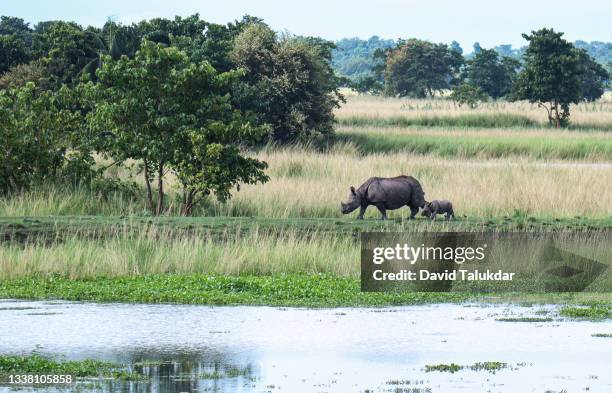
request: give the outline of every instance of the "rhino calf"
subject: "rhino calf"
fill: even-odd
[[[350,188],[349,200],[345,203],[341,203],[341,210],[342,214],[347,214],[358,208],[361,208],[357,219],[362,219],[366,210],[369,205],[373,205],[377,207],[381,214],[383,220],[387,219],[386,210],[392,210],[400,208],[404,206],[409,206],[411,213],[409,218],[414,219],[420,207],[425,205],[424,193],[419,182],[414,178],[410,176],[397,176],[399,177],[388,178],[372,177],[365,182],[356,190],[352,185]]]
[[[437,214],[444,214],[446,220],[454,218],[454,214],[453,207],[451,202],[447,200],[434,200],[430,202],[426,202],[423,208],[422,215],[430,218],[435,222]]]

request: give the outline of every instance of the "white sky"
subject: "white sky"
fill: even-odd
[[[417,37],[445,43],[458,40],[466,52],[471,51],[472,45],[476,40],[485,48],[507,43],[517,46],[525,45],[520,33],[544,27],[551,27],[564,32],[569,40],[581,39],[587,41],[612,41],[612,0],[555,0],[514,0],[510,1],[478,0],[432,0],[426,1],[406,0],[354,1],[311,0],[298,2],[267,0],[226,0],[222,1],[200,0],[108,0],[88,1],[66,0],[37,1],[29,0],[0,0],[0,14],[20,17],[31,23],[56,19],[73,20],[84,25],[102,25],[107,18],[112,16],[125,23],[156,17],[186,16],[198,12],[203,19],[219,23],[226,23],[242,17],[245,13],[260,17],[276,30],[282,30],[301,35],[314,35],[333,40],[357,36],[364,39],[374,34],[384,38],[404,38]]]

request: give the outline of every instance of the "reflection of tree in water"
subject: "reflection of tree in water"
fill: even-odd
[[[110,382],[107,386],[109,392],[121,391],[135,393],[146,392],[169,393],[204,391],[215,392],[234,391],[240,386],[250,386],[255,376],[253,369],[247,359],[241,359],[239,355],[207,348],[196,351],[183,351],[179,352],[147,348],[122,353],[123,362],[129,365],[135,371],[148,377],[147,382]]]

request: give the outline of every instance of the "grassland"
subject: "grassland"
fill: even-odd
[[[368,127],[340,126],[337,131],[339,139],[351,143],[363,154],[390,153],[408,153],[462,159],[523,158],[538,160],[569,160],[585,162],[612,162],[612,135],[608,132],[552,131],[548,129],[524,129],[516,130],[507,128],[491,129],[471,129],[467,130],[455,127],[439,128],[407,127]]]
[[[354,151],[341,149],[324,152],[294,148],[261,150],[257,155],[270,164],[268,172],[271,179],[267,184],[243,186],[227,204],[220,204],[211,198],[196,211],[196,215],[209,216],[284,218],[341,218],[340,201],[347,197],[350,185],[358,186],[370,176],[395,176],[399,174],[414,175],[421,183],[428,199],[448,199],[452,201],[459,216],[494,218],[518,215],[561,218],[583,217],[604,219],[612,216],[612,165],[608,162],[545,161],[515,157],[483,160],[475,159],[447,158],[398,152],[362,155]],[[130,198],[120,194],[94,195],[85,188],[75,190],[57,187],[44,187],[10,198],[0,200],[0,216],[11,217],[34,216],[95,215],[136,216],[146,214],[143,198]],[[167,215],[177,214],[179,208],[175,189],[171,188]],[[389,213],[392,218],[407,217],[407,212],[399,210]],[[377,217],[378,213],[371,209],[366,217]],[[115,176],[128,177],[124,172],[118,172]],[[172,185],[173,179],[167,180]]]
[[[478,116],[481,112],[503,117],[507,113],[535,114],[531,105],[524,103],[489,103],[476,110],[455,107],[448,100],[410,100],[357,96],[351,96],[345,106],[338,110],[337,140],[324,147],[301,145],[286,147],[266,146],[249,153],[269,163],[270,182],[263,184],[243,186],[228,203],[220,204],[211,197],[195,210],[199,216],[277,218],[340,218],[339,202],[346,197],[350,185],[357,186],[370,176],[414,175],[421,183],[428,199],[451,199],[460,216],[488,218],[517,215],[562,218],[583,217],[603,219],[612,217],[612,132],[597,130],[558,130],[542,126],[493,128],[444,126],[389,127],[363,124],[346,126],[343,119],[355,115],[387,119],[407,110],[410,117],[425,112],[441,116]],[[146,214],[143,198],[118,192],[96,193],[86,188],[44,185],[8,198],[0,198],[0,217],[84,215],[141,216]],[[582,113],[590,121],[612,124],[612,101],[606,100],[572,107],[578,122]],[[121,166],[113,166],[105,172],[108,177],[135,181],[144,188],[135,164]],[[176,180],[169,174],[166,180],[169,205],[166,215],[178,215],[179,206]],[[406,212],[391,212],[392,217],[406,216]],[[367,217],[377,217],[373,210]]]
[[[521,102],[512,103],[503,101],[495,101],[481,104],[477,109],[471,109],[466,106],[459,106],[449,100],[443,99],[431,99],[427,100],[413,99],[403,99],[362,95],[349,95],[348,103],[337,111],[337,117],[340,124],[345,125],[376,126],[387,125],[448,126],[471,127],[517,127],[522,128],[535,126],[540,127],[547,122],[546,112],[536,104]],[[601,100],[591,103],[583,103],[571,106],[571,115],[572,127],[580,129],[595,129],[610,130],[612,126],[612,100],[608,94]]]
[[[433,293],[385,294],[359,292],[359,231],[610,231],[612,227],[612,134],[604,130],[612,123],[612,103],[606,100],[573,108],[574,130],[556,130],[542,126],[543,111],[525,103],[489,103],[474,111],[457,107],[445,100],[406,100],[353,96],[338,113],[337,141],[324,147],[299,145],[287,147],[268,146],[249,152],[269,163],[269,183],[243,186],[226,205],[209,198],[195,210],[196,217],[178,217],[178,195],[174,179],[168,174],[168,211],[161,217],[149,217],[141,197],[119,192],[99,192],[86,187],[69,187],[46,184],[0,200],[0,297],[109,301],[194,303],[203,304],[266,304],[292,306],[317,306],[411,304],[435,301],[491,300],[490,296]],[[371,208],[362,222],[340,214],[339,203],[346,197],[350,185],[357,186],[370,176],[392,176],[410,173],[422,183],[427,199],[451,199],[458,217],[454,222],[431,222],[423,218],[407,221],[408,209],[389,212],[389,222],[379,222],[377,209]],[[612,300],[609,293],[546,297],[544,301],[598,304],[608,311]],[[106,176],[141,182],[134,165],[108,168]],[[579,317],[592,312],[572,305],[566,315]],[[517,299],[543,300],[521,294]],[[446,123],[433,119],[454,119]],[[603,315],[600,307],[592,313]],[[497,298],[512,299],[509,294]]]
[[[382,222],[378,220],[370,220],[363,223],[356,220],[349,221],[304,219],[289,220],[226,219],[174,218],[148,219],[79,217],[72,218],[24,220],[0,219],[0,234],[5,240],[0,247],[0,279],[12,279],[38,275],[58,275],[73,279],[130,276],[145,274],[199,274],[232,275],[326,274],[357,279],[359,274],[360,246],[358,232],[363,231],[538,231],[573,231],[610,233],[612,222],[596,220],[545,220],[509,218],[498,221],[464,220],[434,223],[427,219]]]

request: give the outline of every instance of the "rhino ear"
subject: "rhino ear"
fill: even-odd
[[[354,186],[352,186],[351,185],[350,190],[353,195],[356,195],[356,192]]]

